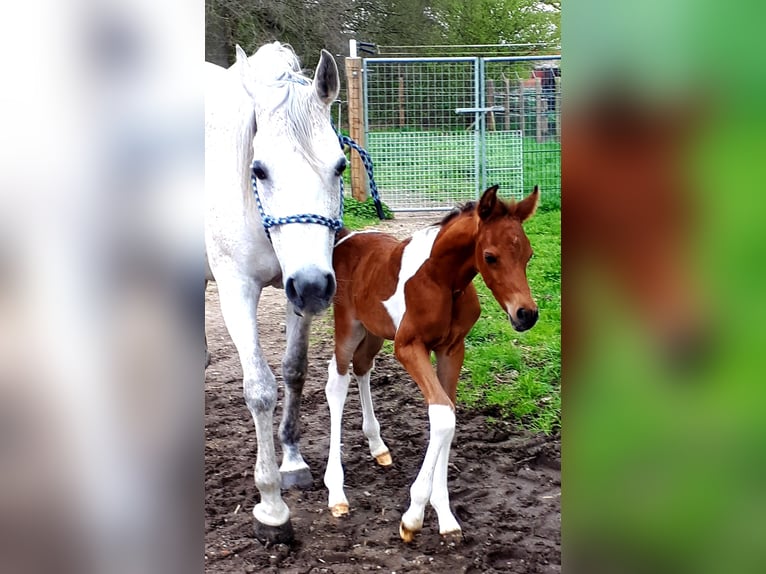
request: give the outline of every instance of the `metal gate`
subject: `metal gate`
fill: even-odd
[[[520,198],[536,184],[540,185],[544,201],[560,199],[560,75],[557,64],[560,56],[520,57],[366,58],[363,63],[364,81],[364,109],[366,145],[375,162],[375,178],[385,202],[395,211],[409,211],[450,209],[458,203],[477,198],[486,187],[498,182],[503,196]]]

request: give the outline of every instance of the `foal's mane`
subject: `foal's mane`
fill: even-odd
[[[445,216],[442,220],[434,224],[443,227],[460,216],[474,213],[478,207],[479,201],[469,201],[459,205]],[[494,215],[499,217],[509,216],[513,217],[517,203],[514,199],[504,200],[498,197],[496,201],[496,205],[495,210],[499,211]]]

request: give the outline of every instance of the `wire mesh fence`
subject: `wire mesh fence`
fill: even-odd
[[[485,187],[498,182],[505,197],[520,197],[539,184],[545,201],[560,202],[560,73],[555,63],[559,56],[550,56],[549,60],[496,57],[369,58],[364,61],[365,127],[367,146],[375,162],[376,181],[386,203],[395,210],[451,209],[455,204],[476,198]]]

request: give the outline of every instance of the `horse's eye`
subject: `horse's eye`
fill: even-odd
[[[497,262],[497,258],[494,254],[487,252],[484,254],[484,258],[487,264],[493,264]]]
[[[339,177],[342,175],[345,170],[347,166],[347,161],[345,158],[341,158],[343,159],[339,160],[335,167],[335,175]]]
[[[268,176],[267,172],[265,168],[260,161],[255,161],[252,165],[252,172],[255,177],[260,180],[265,180]]]

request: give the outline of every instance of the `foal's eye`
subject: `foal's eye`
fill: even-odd
[[[338,161],[335,167],[335,175],[339,177],[340,176],[342,175],[345,170],[347,166],[347,161],[344,157],[342,159]]]
[[[485,261],[489,264],[493,264],[497,262],[497,258],[494,254],[487,252],[485,254],[484,252],[484,257]]]
[[[255,161],[252,165],[252,172],[255,177],[259,180],[265,180],[268,176],[266,169],[260,161]]]

